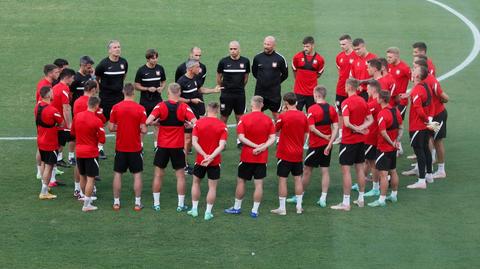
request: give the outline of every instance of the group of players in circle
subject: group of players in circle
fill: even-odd
[[[263,194],[263,180],[267,175],[268,148],[276,143],[279,207],[270,211],[275,214],[286,215],[286,203],[296,203],[296,214],[303,214],[302,201],[314,168],[321,167],[321,195],[317,203],[321,207],[327,207],[327,194],[330,180],[329,169],[333,144],[339,144],[339,159],[343,180],[343,200],[331,209],[347,211],[351,209],[350,194],[352,189],[358,191],[358,199],[353,202],[359,207],[365,207],[365,197],[376,196],[380,197],[367,205],[373,207],[386,206],[386,201],[397,202],[399,179],[396,169],[396,159],[402,152],[403,119],[410,99],[409,124],[410,144],[413,148],[417,162],[412,170],[404,171],[403,175],[418,175],[418,180],[406,188],[424,189],[437,178],[445,178],[443,140],[446,136],[447,114],[444,105],[449,99],[435,77],[435,67],[426,55],[427,47],[422,41],[412,44],[414,60],[412,70],[400,57],[399,48],[391,47],[386,50],[386,58],[380,58],[367,50],[365,41],[360,38],[354,40],[348,35],[342,35],[339,39],[341,51],[336,58],[338,73],[335,106],[326,102],[327,88],[316,84],[324,71],[325,60],[315,49],[314,38],[309,36],[303,39],[303,50],[293,56],[294,90],[281,96],[281,85],[288,77],[288,67],[285,58],[275,50],[276,39],[268,35],[263,42],[263,51],[255,56],[252,63],[240,54],[240,45],[238,41],[229,42],[229,55],[219,61],[216,76],[216,86],[210,89],[204,86],[207,69],[200,61],[201,49],[195,46],[191,49],[189,58],[176,69],[175,83],[166,84],[165,70],[158,62],[158,52],[152,48],[145,51],[146,63],[137,70],[134,83],[124,83],[128,68],[128,61],[121,57],[120,41],[112,40],[107,44],[108,54],[94,69],[94,61],[88,56],[81,57],[79,72],[68,68],[68,62],[61,59],[44,67],[45,77],[37,84],[35,115],[38,136],[37,177],[43,181],[39,198],[43,200],[56,199],[49,189],[65,183],[55,179],[59,166],[74,165],[75,197],[83,202],[83,212],[96,210],[95,181],[99,174],[99,159],[106,158],[103,148],[106,122],[110,132],[116,133],[113,185],[113,210],[120,210],[121,176],[128,170],[133,174],[135,198],[134,210],[139,211],[144,207],[141,201],[143,161],[143,138],[150,125],[154,127],[155,143],[154,174],[152,186],[154,211],[160,211],[160,195],[167,165],[170,160],[177,180],[178,205],[176,210],[197,218],[201,179],[208,177],[208,189],[204,219],[210,221],[220,172],[221,154],[225,148],[228,134],[227,121],[233,111],[237,122],[237,145],[241,149],[234,205],[223,212],[230,214],[240,214],[245,191],[245,183],[253,178],[255,189],[250,217],[257,218]],[[255,92],[250,101],[251,112],[247,113],[245,89],[251,71],[256,81]],[[191,209],[185,205],[186,174],[193,174]],[[291,173],[294,179],[295,195],[287,199],[287,179]],[[220,93],[220,102],[212,102],[205,106],[203,94]],[[195,164],[192,168],[185,159],[193,146],[196,152]],[[358,183],[353,186],[350,168],[354,166]],[[62,152],[68,141],[68,164],[63,159]],[[365,193],[366,181],[369,177],[373,183],[372,189]],[[432,159],[438,161],[438,170],[433,174]],[[140,104],[135,102],[135,91],[140,91]],[[166,87],[168,99],[163,101],[161,94]],[[265,114],[265,109],[272,111],[272,119]],[[414,82],[412,90],[406,91],[410,82]],[[304,159],[304,148],[307,144],[308,148]]]

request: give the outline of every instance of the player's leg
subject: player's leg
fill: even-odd
[[[113,196],[114,200],[112,208],[114,209],[112,210],[118,211],[120,208],[120,201],[121,183],[122,173],[118,172],[115,171],[114,173],[112,186],[113,188]]]
[[[197,217],[198,215],[198,206],[201,193],[201,188],[200,186],[201,182],[201,178],[198,177],[200,176],[197,176],[199,172],[195,170],[199,170],[198,165],[195,165],[194,169],[193,182],[192,180],[191,194],[192,206],[191,210],[188,211],[187,214],[193,217]]]
[[[209,220],[213,218],[212,210],[216,199],[216,191],[217,187],[218,179],[210,179],[209,177],[208,182],[208,191],[206,199],[207,207],[206,205],[206,210],[204,215],[204,219],[207,220]]]
[[[362,163],[356,163],[355,166],[356,173],[358,185],[359,185],[359,192],[358,199],[353,202],[359,206],[359,207],[363,207],[364,205],[364,201],[365,181],[366,183],[365,176],[365,162],[360,162]]]
[[[443,137],[442,139],[438,139],[434,140],[435,150],[436,148],[437,160],[438,169],[434,174],[434,178],[444,178],[446,177],[445,166],[445,149],[443,141]]]
[[[328,192],[330,180],[329,169],[329,167],[321,167],[322,178],[321,183],[321,195],[317,203],[320,207],[326,207],[327,194]]]
[[[127,153],[128,159],[128,167],[133,176],[134,182],[133,186],[135,195],[134,211],[141,211],[144,207],[141,201],[141,195],[143,187],[142,175],[143,169],[143,156],[141,151],[139,152]]]
[[[297,214],[302,214],[303,212],[302,204],[303,200],[303,188],[302,175],[295,175],[294,178],[295,194],[297,199],[296,206],[296,210]],[[286,181],[285,183],[285,188],[286,186]]]
[[[352,183],[352,179],[350,169],[350,165],[346,164],[341,164],[341,168],[343,183],[343,198],[342,202],[336,205],[332,206],[331,205],[331,209],[338,210],[349,211],[350,209],[350,195]]]
[[[160,210],[160,196],[163,180],[165,174],[165,170],[164,169],[157,166],[155,166],[154,169],[154,176],[152,182],[152,186],[153,200],[154,200],[153,204],[153,208],[156,212]]]
[[[99,209],[97,207],[92,205],[94,188],[95,182],[95,177],[98,176],[99,170],[99,166],[98,161],[94,158],[89,158],[85,160],[85,173],[86,177],[85,194],[84,203],[82,209],[82,211],[86,212],[95,210]]]
[[[271,210],[271,214],[272,213],[280,215],[286,215],[286,207],[287,187],[287,177],[282,176],[278,176],[278,193],[279,203],[279,207],[276,209]]]

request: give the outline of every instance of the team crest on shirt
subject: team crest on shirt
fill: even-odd
[[[159,76],[160,76],[160,71],[156,71],[156,75]]]
[[[242,63],[240,63],[240,68],[244,69],[243,68],[246,66]]]
[[[396,74],[399,75],[400,75],[400,70],[396,70]]]
[[[340,58],[340,63],[343,63],[343,58]]]
[[[124,69],[124,65],[122,63],[120,66],[121,69]]]
[[[349,63],[352,64],[354,60],[352,58],[351,60],[350,58]]]
[[[313,60],[313,64],[317,64],[318,61],[317,60]]]
[[[272,67],[275,68],[277,67],[277,62],[272,62]]]
[[[304,62],[305,61],[304,58],[301,58],[301,61]]]

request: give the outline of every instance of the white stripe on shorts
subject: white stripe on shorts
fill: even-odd
[[[373,145],[369,145],[369,146],[365,152],[365,157],[371,149],[372,149]]]
[[[312,156],[314,153],[315,155],[315,150],[313,151],[306,156],[304,161],[306,162],[308,158]]]
[[[345,152],[346,148],[346,145],[344,149],[340,151],[339,156],[339,157]]]
[[[415,138],[419,132],[420,131],[416,131],[412,137],[410,143],[411,146]]]
[[[375,163],[376,165],[377,163],[384,155],[383,151],[376,160]]]

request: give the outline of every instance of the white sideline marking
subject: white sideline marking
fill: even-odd
[[[454,15],[461,20],[464,24],[468,26],[473,35],[474,41],[472,49],[467,57],[464,61],[454,68],[446,73],[437,78],[438,82],[444,80],[456,74],[468,66],[478,55],[480,51],[480,32],[478,28],[468,19],[465,16],[449,6],[435,0],[426,0],[426,1],[439,6]],[[36,140],[36,137],[0,137],[0,141],[7,141],[30,140]],[[232,128],[236,127],[236,124],[229,124],[228,127]],[[115,134],[107,134],[106,137],[113,137]],[[153,134],[153,132],[149,132],[148,135]]]

